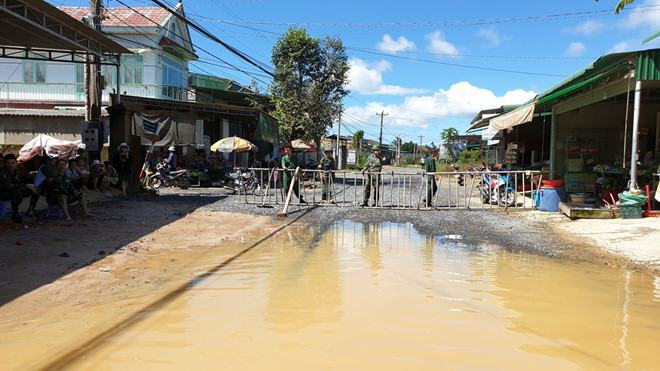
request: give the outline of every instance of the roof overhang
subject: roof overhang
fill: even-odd
[[[37,0],[0,0],[0,53],[0,57],[24,59],[28,58],[58,61],[85,63],[87,53],[100,57],[105,64],[117,64],[116,56],[122,53],[131,53],[130,51],[100,32],[86,25],[46,2]],[[29,56],[28,52],[35,53]]]

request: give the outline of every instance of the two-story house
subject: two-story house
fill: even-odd
[[[113,66],[104,66],[102,70],[105,82],[103,93],[103,104],[108,105],[110,101],[110,93],[117,92],[117,79],[121,94],[150,98],[184,101],[195,101],[195,96],[188,87],[189,73],[188,62],[197,59],[187,24],[164,9],[156,7],[140,8],[105,8],[102,31],[120,44],[131,50],[134,54],[122,55],[120,70]],[[19,146],[38,134],[46,134],[66,140],[80,139],[80,125],[84,121],[85,85],[84,64],[59,62],[7,59],[0,58],[0,136],[0,145]],[[60,9],[81,22],[89,13],[88,8],[64,7]],[[179,2],[173,10],[184,15],[183,4]]]

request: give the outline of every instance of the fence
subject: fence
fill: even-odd
[[[307,205],[346,207],[363,206],[373,208],[404,209],[484,209],[507,208],[532,209],[536,207],[535,196],[539,191],[542,178],[541,171],[478,171],[423,173],[390,172],[372,173],[362,173],[340,170],[331,172],[330,182],[325,186],[328,175],[321,170],[301,170],[295,187]],[[237,202],[272,206],[284,204],[288,190],[283,187],[283,169],[250,168],[245,171],[245,185],[239,188]],[[303,203],[295,194],[291,196],[293,205]],[[330,192],[329,200],[324,198],[324,188]],[[364,199],[368,188],[371,194],[369,200]],[[433,193],[434,183],[438,190]]]

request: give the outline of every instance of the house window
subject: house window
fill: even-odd
[[[26,83],[46,83],[46,72],[47,62],[43,61],[25,60],[22,62],[23,74],[23,81]]]
[[[143,56],[139,55],[122,55],[122,82],[125,84],[143,84]]]
[[[185,76],[183,64],[167,57],[162,57],[162,74],[163,96],[175,99],[183,99],[184,94],[183,90]]]
[[[176,23],[174,22],[170,24],[168,37],[173,40],[176,40],[177,36],[176,27]]]

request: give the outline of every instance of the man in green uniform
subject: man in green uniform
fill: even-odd
[[[335,163],[332,155],[334,151],[330,148],[326,148],[324,151],[324,157],[320,161],[318,167],[319,169],[323,170],[322,177],[323,190],[322,191],[322,201],[333,203],[332,196],[332,187],[333,177],[331,171],[335,169]]]
[[[299,183],[298,179],[292,179],[295,170],[298,166],[298,162],[297,158],[293,156],[293,149],[290,145],[285,148],[285,156],[282,157],[281,161],[281,165],[284,170],[283,179],[283,183],[285,194],[288,194],[292,180],[294,181],[293,192],[298,198],[301,203],[305,203],[305,201],[299,193]]]
[[[382,169],[382,161],[380,151],[380,145],[374,145],[372,149],[372,153],[368,158],[362,172],[363,173],[367,172],[367,180],[365,184],[364,195],[362,206],[365,207],[369,205],[370,196],[372,191],[374,195],[374,202],[373,206],[378,206],[380,186],[380,173]]]
[[[79,202],[85,216],[89,216],[87,205],[87,198],[86,194],[75,189],[73,185],[65,174],[67,167],[67,161],[60,159],[56,161],[57,173],[54,177],[48,177],[43,183],[41,188],[46,197],[47,203],[50,205],[56,205],[60,207],[64,213],[67,220],[71,220],[68,208],[68,205],[75,202]]]
[[[15,155],[11,154],[4,155],[4,167],[0,171],[0,201],[11,201],[12,216],[12,220],[17,223],[21,223],[22,219],[19,213],[19,207],[23,199],[34,194],[34,190],[27,185],[20,182],[17,172],[17,160]]]
[[[433,174],[427,176],[427,189],[425,203],[427,208],[433,206],[433,200],[438,188],[436,183],[436,179],[437,175]],[[426,157],[424,164],[424,171],[427,173],[435,173],[436,171],[437,149],[433,148],[431,151],[431,156]]]

